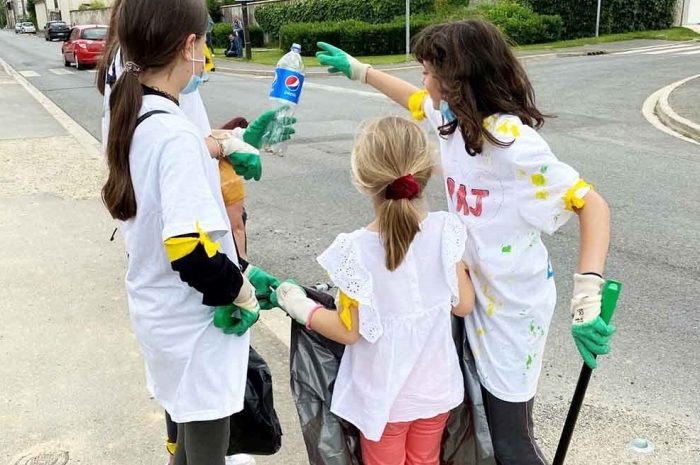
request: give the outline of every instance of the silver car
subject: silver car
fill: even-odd
[[[22,22],[21,25],[20,33],[36,33],[36,29],[33,23],[29,22]]]

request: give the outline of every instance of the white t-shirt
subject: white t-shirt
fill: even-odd
[[[421,229],[414,239],[403,262],[392,273],[385,266],[385,250],[378,234],[364,229],[338,236],[334,243],[317,259],[334,283],[346,294],[359,302],[359,321],[361,338],[356,344],[346,347],[335,384],[331,407],[332,413],[354,424],[369,440],[379,441],[388,422],[400,422],[433,417],[457,407],[464,399],[464,385],[458,358],[452,337],[451,322],[452,304],[458,303],[459,295],[455,266],[463,254],[466,236],[465,228],[453,214],[438,212],[429,214],[421,224]]]
[[[171,237],[196,232],[196,223],[220,244],[220,251],[237,265],[237,257],[221,193],[217,165],[212,163],[201,135],[177,105],[165,98],[154,95],[145,95],[140,115],[153,110],[164,110],[169,114],[156,114],[143,121],[135,130],[130,153],[130,165],[137,206],[137,216],[120,224],[128,256],[126,283],[132,326],[145,360],[147,381],[150,391],[177,423],[218,419],[242,410],[245,389],[249,344],[249,334],[239,337],[225,334],[213,325],[214,308],[202,305],[202,294],[186,284],[172,268],[165,251],[164,241]]]
[[[203,139],[211,135],[211,126],[202,100],[198,90],[188,94],[180,94],[179,99],[180,107],[189,120],[196,126],[200,133]],[[103,153],[106,153],[108,135],[109,131],[110,111],[109,101],[111,93],[111,86],[106,84],[103,99],[103,109],[101,130],[102,132],[102,143]],[[123,68],[121,60],[121,52],[118,50],[108,71],[108,75],[111,74],[116,81],[123,73]]]
[[[525,402],[535,396],[548,331],[556,301],[556,291],[548,252],[541,240],[541,232],[552,234],[575,214],[565,209],[563,197],[579,180],[579,174],[571,167],[559,161],[539,134],[512,115],[494,115],[484,120],[485,127],[501,141],[513,143],[506,148],[484,142],[483,154],[471,157],[466,151],[463,138],[459,130],[447,138],[440,137],[441,160],[449,211],[456,212],[467,227],[469,239],[464,256],[476,291],[476,310],[466,318],[468,336],[482,385],[497,398],[510,402]],[[433,109],[431,99],[427,97],[423,104],[425,113],[434,129],[444,124],[441,113]],[[588,190],[584,188],[576,193],[582,197]]]

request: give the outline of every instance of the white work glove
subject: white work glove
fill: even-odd
[[[603,279],[595,275],[589,275],[575,274],[573,297],[571,303],[572,320],[571,332],[577,348],[585,363],[593,370],[597,367],[596,357],[610,352],[610,340],[615,331],[614,326],[605,323],[601,316],[602,289],[605,283]]]
[[[272,298],[273,302],[297,322],[306,326],[308,323],[309,316],[313,310],[319,308],[319,304],[307,297],[303,289],[298,285],[289,281],[284,281],[275,291]]]
[[[585,275],[576,273],[574,276],[574,284],[573,297],[571,301],[572,324],[581,324],[588,323],[596,319],[600,315],[601,307],[601,298],[602,288],[605,282],[603,279],[596,275]]]
[[[223,148],[224,156],[227,157],[235,153],[242,153],[259,155],[258,149],[244,142],[242,138],[243,131],[240,127],[228,132],[225,136],[218,139]]]
[[[243,276],[243,283],[237,296],[233,303],[234,305],[239,307],[244,310],[251,312],[259,312],[260,308],[258,301],[257,302],[255,287],[251,283],[246,276]]]

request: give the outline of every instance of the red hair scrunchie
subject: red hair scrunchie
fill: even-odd
[[[409,174],[398,178],[387,187],[385,191],[385,198],[389,200],[400,200],[405,199],[412,200],[418,196],[421,191],[421,187],[412,174]]]

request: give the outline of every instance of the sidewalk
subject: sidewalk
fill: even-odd
[[[700,74],[688,78],[670,85],[662,91],[655,108],[655,112],[661,122],[674,131],[682,135],[700,143],[700,106],[698,105],[700,93]]]
[[[0,253],[0,280],[3,284],[0,312],[3,318],[0,333],[0,465],[50,464],[128,465],[139,464],[160,465],[166,462],[164,413],[146,391],[142,356],[131,331],[123,280],[126,263],[123,244],[118,233],[113,243],[109,239],[115,226],[101,202],[100,191],[106,176],[104,161],[97,150],[98,143],[51,102],[38,103],[44,97],[0,62],[0,218],[0,236],[4,240]],[[275,385],[275,404],[284,429],[283,448],[276,456],[258,458],[257,465],[302,464],[306,462],[296,413],[290,398],[288,380],[288,349],[263,325],[255,325],[252,343],[269,363]]]

